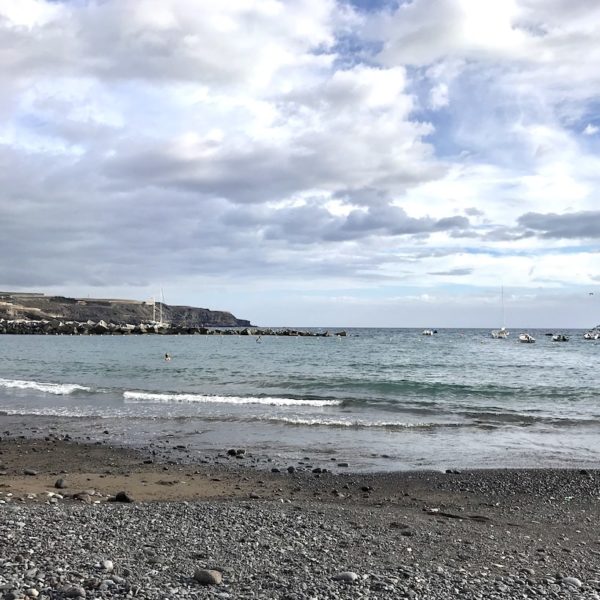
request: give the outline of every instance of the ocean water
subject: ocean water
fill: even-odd
[[[183,443],[199,455],[238,446],[283,461],[309,456],[313,464],[325,464],[332,459],[348,461],[352,470],[376,470],[553,466],[568,467],[598,466],[600,459],[600,341],[585,341],[581,331],[571,331],[569,343],[555,343],[541,331],[533,331],[537,344],[520,344],[515,331],[509,340],[492,340],[489,330],[441,330],[430,338],[413,329],[348,329],[348,337],[263,337],[259,341],[253,336],[0,336],[0,424],[17,414],[34,422],[39,418],[100,440],[105,429],[118,442],[142,447],[150,443]],[[169,363],[163,360],[166,351],[173,357]]]

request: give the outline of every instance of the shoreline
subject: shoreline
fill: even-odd
[[[337,437],[333,440],[331,430],[323,430],[317,427],[286,431],[271,423],[253,423],[250,434],[244,430],[242,423],[214,420],[208,421],[178,418],[165,422],[148,417],[137,421],[109,416],[67,416],[4,412],[0,410],[0,436],[3,428],[13,435],[29,438],[43,438],[49,434],[85,444],[120,446],[131,451],[148,452],[147,458],[166,463],[173,461],[183,464],[213,464],[218,467],[235,465],[264,473],[276,468],[284,471],[292,465],[296,471],[309,473],[314,469],[342,474],[353,473],[364,475],[422,471],[441,472],[448,470],[476,471],[480,470],[597,469],[600,464],[587,444],[598,443],[593,438],[593,431],[583,431],[578,443],[588,453],[570,457],[540,450],[530,455],[503,446],[503,432],[471,429],[470,436],[478,435],[480,444],[488,447],[472,453],[443,452],[445,439],[452,450],[460,439],[460,430],[449,428],[444,439],[437,438],[433,449],[423,445],[431,442],[426,431],[406,429],[395,448],[390,448],[385,441],[368,438],[368,429],[341,428],[333,432]],[[238,456],[228,456],[227,451],[232,448],[244,450]],[[518,434],[531,435],[531,429],[521,429]]]
[[[0,443],[0,597],[14,600],[28,596],[70,597],[132,595],[150,599],[169,597],[275,598],[301,600],[320,598],[406,598],[434,600],[458,596],[469,599],[530,597],[599,599],[600,595],[600,537],[594,525],[600,517],[600,470],[570,469],[495,469],[458,472],[414,471],[387,473],[356,473],[268,472],[250,468],[241,460],[187,464],[141,451],[100,443],[88,444],[50,433],[38,438],[3,433]],[[196,569],[218,570],[222,583],[206,586],[193,579]],[[109,502],[118,492],[125,492],[133,503]],[[17,559],[30,548],[33,554],[25,563]],[[64,479],[65,488],[54,487],[58,479]],[[41,570],[44,579],[31,575]]]
[[[58,493],[67,497],[90,488],[97,490],[96,499],[106,500],[120,491],[128,491],[136,501],[179,501],[232,498],[243,499],[345,501],[362,505],[390,502],[399,489],[416,491],[436,498],[445,494],[470,495],[485,504],[483,496],[497,496],[501,499],[518,497],[533,503],[540,493],[563,493],[570,503],[574,498],[600,500],[600,469],[562,468],[492,468],[432,470],[403,470],[383,472],[351,471],[343,462],[335,470],[314,468],[303,460],[283,468],[260,469],[247,461],[253,456],[242,449],[229,449],[198,461],[182,460],[179,451],[184,447],[176,446],[159,455],[155,450],[133,448],[112,443],[90,442],[74,439],[69,435],[49,433],[43,436],[7,435],[5,431],[0,440],[0,497],[8,492],[22,500],[47,500],[47,493]],[[58,479],[65,479],[65,487],[60,490],[54,486]]]

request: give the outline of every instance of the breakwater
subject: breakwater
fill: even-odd
[[[0,334],[25,335],[233,335],[256,336],[292,336],[323,337],[337,336],[344,337],[348,334],[344,331],[338,331],[334,332],[324,331],[319,332],[286,328],[282,329],[249,327],[239,328],[234,327],[218,328],[196,326],[174,325],[158,323],[120,324],[106,322],[102,320],[96,322],[91,320],[85,322],[54,320],[28,320],[22,319],[12,320],[0,319]]]

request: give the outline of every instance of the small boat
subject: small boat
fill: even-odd
[[[556,334],[552,336],[552,341],[555,342],[565,342],[569,341],[569,337],[563,334]]]
[[[586,340],[596,340],[600,339],[600,329],[596,328],[595,328],[583,334],[583,338]]]
[[[494,339],[507,339],[509,335],[509,331],[504,327],[503,327],[498,330],[494,330],[490,333]]]
[[[535,341],[536,341],[534,337],[527,333],[523,333],[519,335],[519,342],[524,343],[535,343]]]
[[[433,336],[434,333],[433,330],[429,329],[425,329],[424,331],[423,329],[422,335],[427,336]]]

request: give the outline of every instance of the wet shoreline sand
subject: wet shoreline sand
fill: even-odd
[[[440,598],[458,595],[465,598],[566,597],[596,598],[600,590],[600,473],[596,470],[490,470],[455,472],[348,473],[348,468],[335,466],[335,472],[314,473],[303,465],[277,472],[249,467],[251,451],[239,459],[224,452],[191,465],[183,463],[176,448],[164,454],[121,448],[108,443],[86,444],[53,432],[35,437],[2,434],[0,445],[0,527],[10,533],[0,544],[0,564],[14,565],[0,572],[0,596],[18,598],[28,584],[36,586],[39,593],[67,597],[67,586],[78,586],[87,594],[109,597],[135,589],[140,597],[165,597],[176,587],[178,597],[214,597],[215,592],[231,598],[308,598],[383,597]],[[80,538],[96,537],[87,562],[71,564],[72,545],[52,545],[51,555],[69,564],[78,577],[63,575],[37,582],[28,581],[15,558],[22,550],[14,541],[31,529],[23,543],[44,531],[63,531],[75,518]],[[103,557],[115,562],[116,586],[100,594],[98,562]],[[224,578],[220,586],[202,586],[191,577],[197,568],[217,568]],[[153,558],[163,569],[151,568],[143,551],[149,543],[160,556]],[[173,542],[173,526],[193,541],[190,547]],[[117,518],[130,535],[125,541],[108,524]],[[134,503],[107,502],[119,492],[126,492]],[[358,575],[355,581],[343,583],[335,577],[346,570]],[[48,561],[47,552],[36,550],[37,561]],[[57,479],[64,479],[64,489],[55,488]],[[147,531],[143,523],[160,523]],[[10,522],[25,523],[17,529]]]

